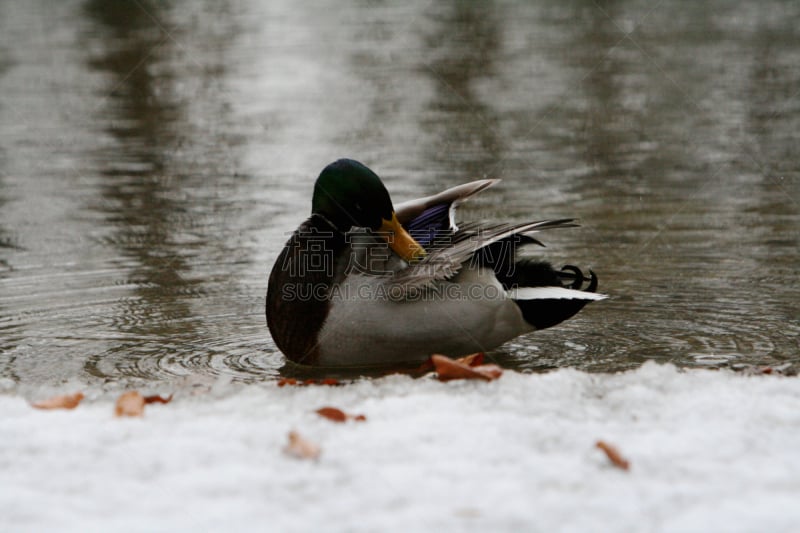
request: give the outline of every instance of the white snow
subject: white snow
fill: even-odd
[[[244,386],[223,385],[201,396],[178,389],[171,405],[149,405],[142,419],[120,419],[113,416],[114,393],[92,394],[74,411],[35,411],[18,391],[0,395],[0,531],[28,531],[514,531],[797,531],[800,527],[800,379],[777,376],[747,376],[726,371],[690,370],[650,363],[625,374],[589,374],[567,369],[541,374],[505,373],[497,382],[439,382],[433,379],[392,376],[339,386],[279,387],[274,383]],[[321,446],[323,455],[316,461],[298,460],[281,452],[292,429]],[[313,413],[324,405],[367,416],[367,422],[333,423]],[[632,465],[628,472],[613,467],[594,443],[600,438],[616,446]]]

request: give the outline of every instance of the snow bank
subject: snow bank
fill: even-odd
[[[144,419],[113,418],[113,395],[91,395],[74,411],[36,411],[18,394],[0,395],[0,472],[0,529],[7,531],[515,531],[797,531],[800,514],[800,379],[775,376],[750,377],[725,371],[685,370],[649,363],[635,371],[617,375],[588,374],[568,369],[537,375],[508,372],[496,382],[449,382],[394,376],[336,387],[278,387],[274,384],[231,387],[195,397],[179,389],[171,405],[148,405]],[[322,456],[316,461],[294,459],[281,452],[292,428],[322,447]],[[366,416],[368,421],[337,424],[317,416],[313,410],[328,405]],[[594,445],[599,438],[615,444],[632,465],[628,472],[613,467]]]

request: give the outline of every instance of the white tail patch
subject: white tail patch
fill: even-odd
[[[560,287],[547,286],[545,287],[519,287],[508,290],[506,295],[515,300],[555,299],[587,300],[592,301],[606,299],[607,295],[595,293]]]

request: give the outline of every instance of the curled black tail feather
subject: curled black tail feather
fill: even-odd
[[[588,270],[589,274],[588,278],[584,276],[583,272],[577,267],[573,265],[564,265],[558,275],[563,280],[572,280],[569,288],[577,290],[583,290],[587,292],[596,292],[598,285],[598,279],[595,273],[590,269]],[[583,282],[590,282],[587,287],[582,289]]]

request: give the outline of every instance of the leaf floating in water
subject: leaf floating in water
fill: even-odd
[[[155,403],[166,404],[171,402],[173,398],[173,394],[171,394],[165,398],[159,395],[152,395],[144,397],[144,403],[147,404]]]
[[[45,410],[54,409],[73,409],[78,406],[85,396],[81,391],[73,394],[57,396],[41,401],[32,404],[32,407]]]
[[[461,361],[468,360],[476,362],[482,362],[482,354],[476,354],[460,360],[454,360],[448,357],[437,354],[431,355],[431,360],[436,370],[439,381],[447,381],[461,379],[478,379],[489,381],[499,378],[502,374],[502,370],[499,366],[491,364],[479,364],[472,366]]]
[[[349,415],[337,408],[333,407],[324,407],[317,410],[316,413],[323,417],[336,422],[342,423],[350,419],[357,421],[366,421],[366,417],[362,414],[356,415]]]
[[[120,417],[126,416],[129,417],[138,417],[143,415],[145,403],[145,398],[137,391],[129,391],[122,394],[118,399],[115,406],[115,416]]]
[[[599,439],[596,443],[596,447],[604,451],[610,462],[616,467],[628,471],[630,466],[629,461],[624,458],[615,447]]]
[[[287,454],[298,459],[317,459],[321,452],[320,447],[302,437],[295,431],[290,431],[288,436],[289,442],[283,451]]]

